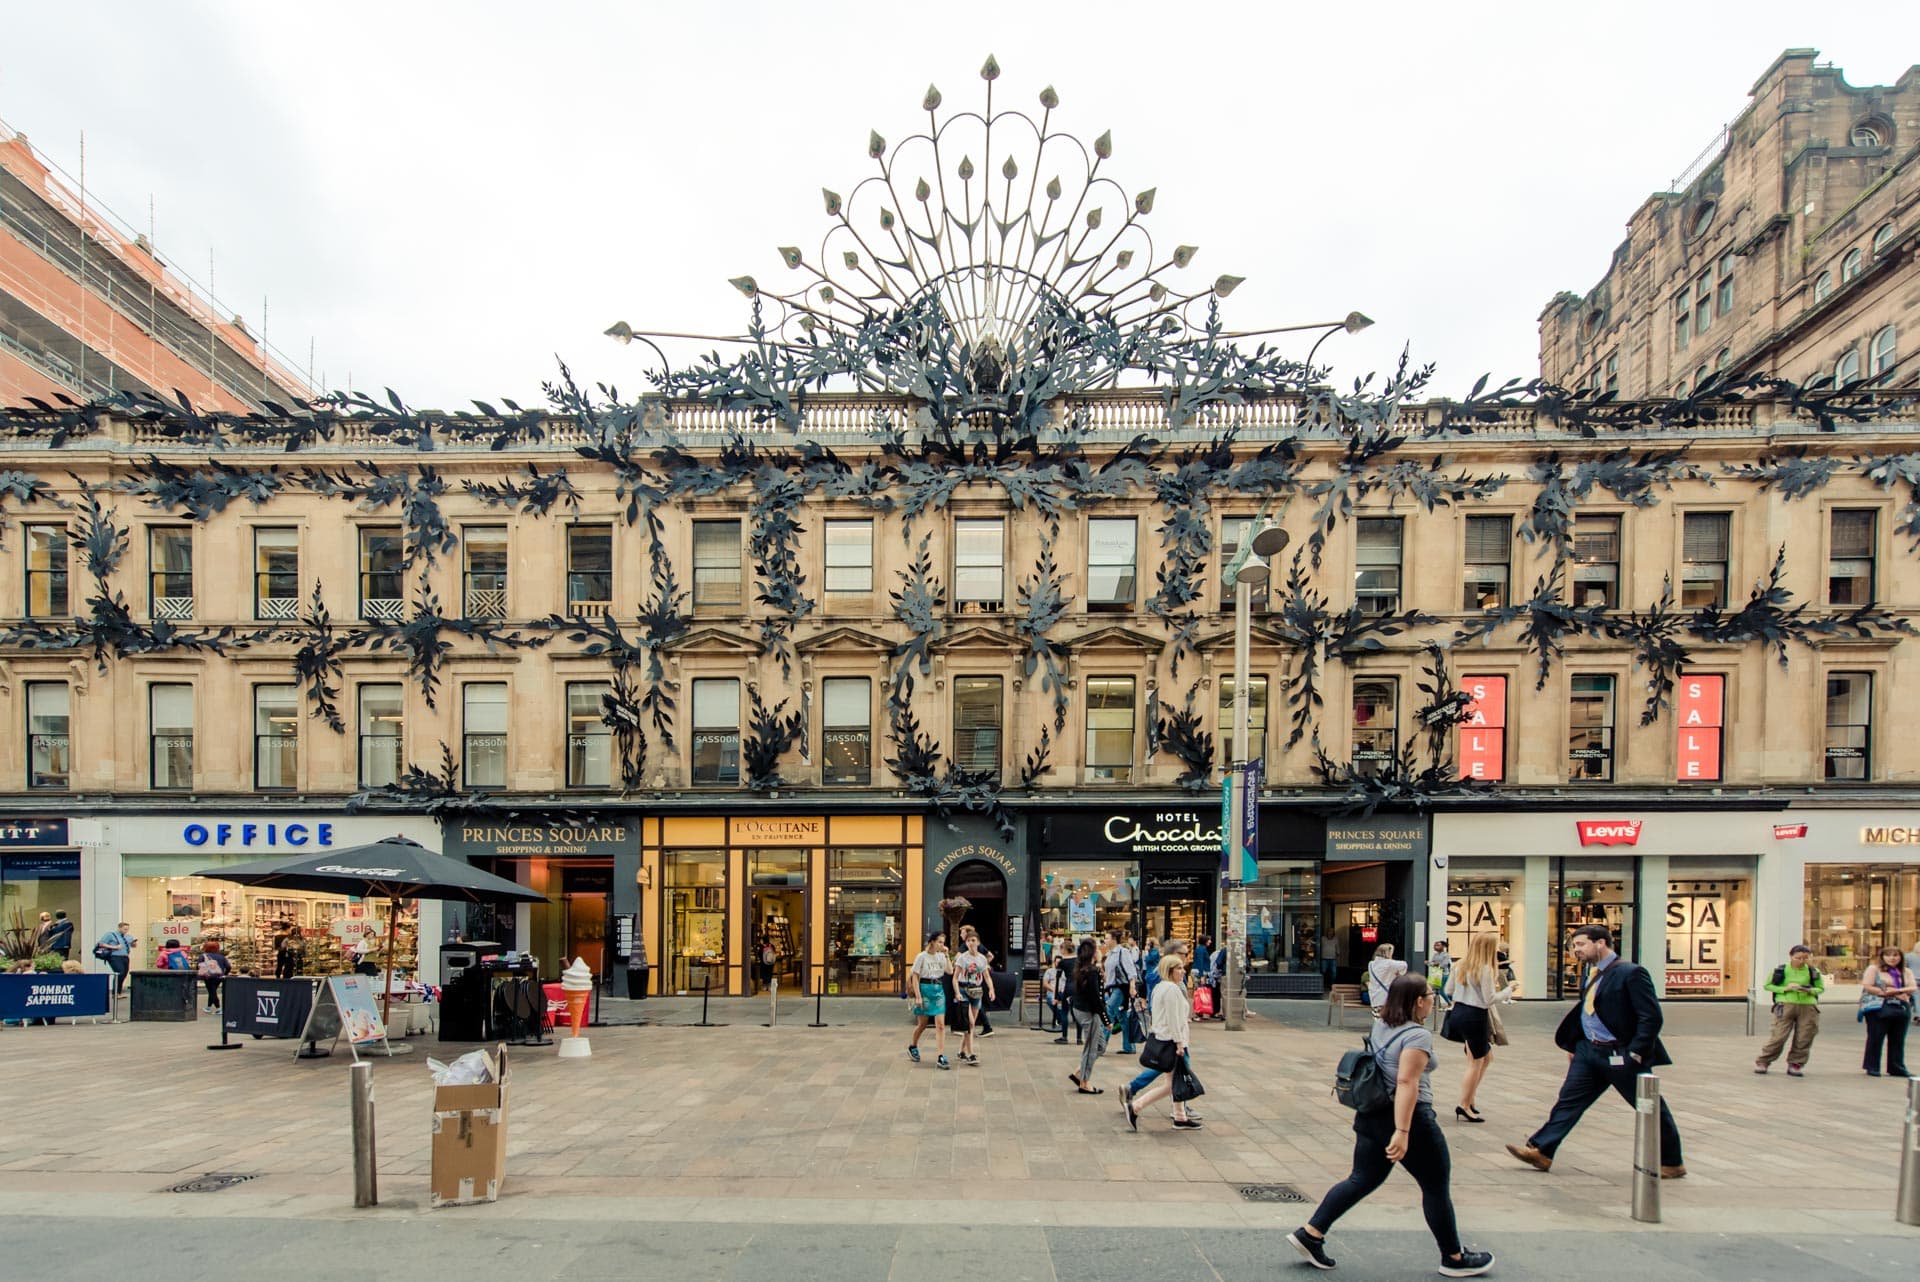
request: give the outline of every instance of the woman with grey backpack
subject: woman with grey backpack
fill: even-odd
[[[1435,1043],[1424,1023],[1432,1012],[1433,992],[1425,976],[1401,975],[1388,985],[1380,1016],[1373,1025],[1369,1045],[1381,1086],[1392,1083],[1390,1099],[1355,1101],[1374,1105],[1356,1108],[1353,1128],[1356,1138],[1351,1174],[1329,1191],[1307,1224],[1290,1234],[1288,1240],[1308,1263],[1324,1271],[1336,1267],[1325,1248],[1325,1238],[1335,1222],[1384,1183],[1396,1163],[1402,1165],[1421,1187],[1425,1218],[1441,1252],[1440,1274],[1445,1277],[1475,1277],[1489,1272],[1495,1260],[1491,1253],[1466,1249],[1461,1245],[1450,1193],[1450,1153],[1433,1108],[1430,1081]]]

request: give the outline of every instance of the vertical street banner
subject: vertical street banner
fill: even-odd
[[[1235,771],[1228,769],[1221,781],[1221,818],[1219,829],[1221,840],[1221,877],[1226,880],[1232,880],[1235,870],[1234,858],[1236,831],[1234,804]]]
[[[1245,766],[1242,784],[1242,802],[1238,833],[1239,857],[1232,872],[1233,879],[1243,884],[1258,880],[1259,808],[1264,772],[1264,758],[1249,761]]]

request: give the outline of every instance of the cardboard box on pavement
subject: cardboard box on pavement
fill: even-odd
[[[432,1128],[430,1204],[433,1208],[497,1200],[504,1177],[509,1075],[506,1046],[503,1042],[487,1055],[492,1081],[471,1085],[435,1086]]]

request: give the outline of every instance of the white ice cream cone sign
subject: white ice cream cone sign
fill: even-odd
[[[563,1057],[583,1057],[591,1054],[588,1040],[580,1036],[595,978],[582,958],[577,957],[562,973],[560,984],[565,998],[572,1035],[561,1042],[558,1053]]]

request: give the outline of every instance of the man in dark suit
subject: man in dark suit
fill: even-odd
[[[1588,968],[1580,999],[1561,1021],[1554,1039],[1569,1054],[1570,1068],[1547,1122],[1523,1145],[1506,1145],[1513,1157],[1544,1172],[1550,1169],[1557,1148],[1588,1108],[1610,1088],[1635,1105],[1638,1074],[1671,1062],[1658,1036],[1664,1020],[1649,972],[1615,954],[1610,930],[1602,924],[1576,928],[1571,946],[1576,958]],[[1666,1179],[1685,1177],[1679,1133],[1664,1098],[1660,1104],[1660,1176]]]

